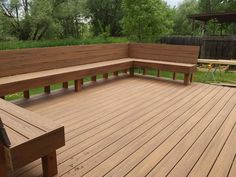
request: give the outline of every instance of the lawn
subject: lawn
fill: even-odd
[[[229,83],[231,83],[235,84],[236,82],[236,74],[233,72],[222,72],[221,75],[218,71],[216,74],[216,78],[218,82]],[[209,83],[213,82],[213,78],[212,78],[209,76],[206,82],[204,79],[206,72],[202,71],[197,71],[194,75],[194,82],[202,82]],[[10,100],[9,101],[18,99],[23,98],[23,93],[21,92],[10,95],[8,95],[6,96],[6,100]],[[36,88],[30,90],[30,95],[36,95],[42,93],[43,93],[43,88]],[[170,78],[172,78],[172,73],[170,72],[163,72],[165,71],[161,72],[161,77]],[[62,88],[62,84],[58,83],[60,84],[55,84],[51,86],[51,90],[56,90]],[[157,71],[155,70],[148,70],[148,75],[156,76],[157,75]],[[183,80],[183,74],[177,74],[177,79],[182,80]],[[84,82],[88,82],[92,79],[90,77],[86,77],[85,79],[84,77]],[[140,69],[136,69],[135,72],[138,73],[142,73],[142,70]],[[70,81],[69,84],[71,86],[74,84],[73,81]],[[100,79],[102,78],[102,75],[98,75],[97,78]],[[110,75],[112,75],[111,72]]]

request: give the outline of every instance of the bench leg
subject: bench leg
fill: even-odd
[[[51,92],[50,86],[46,86],[44,87],[44,91],[46,94],[50,94]]]
[[[91,79],[93,82],[96,82],[96,76],[92,76]]]
[[[23,92],[24,97],[25,99],[29,99],[30,98],[30,94],[29,90],[27,90]]]
[[[42,161],[43,173],[43,177],[52,177],[56,175],[57,173],[58,175],[57,162],[56,151],[53,152],[44,157],[42,157]]]
[[[128,73],[128,69],[125,69],[124,72],[126,75]]]
[[[103,74],[103,78],[106,79],[108,79],[109,76],[108,73],[104,73],[106,74]]]
[[[75,80],[74,85],[75,83],[75,91],[77,92],[81,90],[82,88],[83,83],[83,79],[78,79],[80,80]]]
[[[147,69],[145,68],[143,68],[143,75],[147,75]]]
[[[173,76],[173,80],[176,80],[176,73],[174,71]]]
[[[118,71],[116,71],[112,74],[115,74],[113,75],[117,77],[119,75]]]
[[[3,177],[7,177],[8,171],[7,170],[7,166],[5,153],[3,144],[0,143],[0,176]]]
[[[157,77],[160,77],[160,70],[157,70]]]
[[[190,83],[190,74],[189,73],[185,73],[184,76],[184,83],[185,85],[189,85]]]
[[[62,86],[63,86],[64,89],[67,89],[69,86],[68,82],[63,82]]]
[[[134,75],[134,68],[130,68],[129,71],[131,77],[135,76]]]

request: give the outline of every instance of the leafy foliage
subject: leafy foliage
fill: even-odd
[[[123,32],[133,40],[142,41],[151,41],[155,40],[157,36],[170,33],[172,28],[172,23],[170,10],[168,6],[161,0],[124,0],[122,5],[124,13],[124,17],[122,21],[123,30],[125,31]]]
[[[121,4],[122,0],[87,0],[86,6],[90,13],[88,17],[92,20],[91,21],[93,28],[94,35],[98,35],[100,34],[105,35],[120,36],[121,34],[121,29],[120,20],[121,20],[123,16],[121,8]]]
[[[9,40],[16,39],[20,40],[65,39],[82,39],[86,37],[97,36],[101,37],[105,39],[111,36],[128,36],[131,40],[142,41],[155,41],[159,36],[169,34],[192,34],[192,26],[190,22],[185,16],[195,13],[216,12],[236,12],[236,0],[185,0],[176,7],[171,8],[162,0],[0,0],[0,40]],[[215,26],[210,22],[207,27],[207,34],[218,34],[221,30],[219,26]],[[223,25],[223,32],[229,34],[236,34],[236,25]],[[201,28],[196,28],[195,34],[201,34]]]
[[[181,35],[187,35],[192,34],[192,25],[190,21],[185,17],[190,14],[196,14],[199,12],[198,7],[198,1],[196,0],[185,0],[175,9],[174,10],[174,17],[173,15],[174,23],[174,34]]]
[[[185,35],[188,34],[188,35],[192,34],[192,24],[186,17],[187,15],[201,13],[206,13],[227,12],[235,12],[236,10],[236,0],[184,0],[175,10],[175,14],[174,19],[175,23],[174,28],[174,34],[181,34]],[[220,35],[222,29],[223,34],[236,34],[236,28],[235,24],[223,24],[222,26],[218,24],[214,24],[213,21],[211,21],[207,23],[206,35]],[[196,23],[195,26],[197,30],[193,31],[195,35],[201,35],[202,31],[200,23]]]

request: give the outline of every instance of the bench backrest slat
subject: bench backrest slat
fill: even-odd
[[[27,73],[40,71],[59,68],[67,67],[77,65],[93,63],[112,60],[116,59],[127,58],[128,56],[128,44],[106,44],[102,45],[89,45],[79,46],[57,47],[44,48],[24,49],[4,51],[0,51],[0,77]]]
[[[196,64],[197,62],[198,57],[199,53],[199,47],[197,46],[191,46],[175,45],[171,45],[151,44],[129,44],[129,56],[132,58],[137,58],[155,60],[162,61],[175,62],[191,64]]]

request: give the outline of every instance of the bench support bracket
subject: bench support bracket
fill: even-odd
[[[81,90],[82,88],[83,83],[83,79],[78,79],[80,80],[75,80],[75,84],[74,82],[75,86],[75,91],[77,92]]]
[[[176,80],[176,72],[173,72],[173,80]]]
[[[108,79],[109,76],[108,73],[104,73],[106,74],[103,74],[103,78],[106,79]]]
[[[117,77],[119,74],[118,70],[117,72],[116,70],[113,74],[115,74],[113,75]]]
[[[96,75],[91,77],[91,81],[96,82],[97,78],[96,79]]]
[[[131,77],[135,76],[134,75],[134,68],[130,68],[129,71]]]
[[[64,89],[67,89],[69,87],[68,82],[63,82],[62,86],[63,86]]]
[[[157,77],[160,77],[160,70],[158,68],[157,73]]]
[[[42,157],[43,176],[46,177],[52,177],[56,175],[57,173],[58,175],[57,164],[56,151],[52,152],[53,153],[46,155],[48,156]]]
[[[45,85],[44,90],[46,94],[50,94],[51,90],[50,91],[50,86],[46,86]]]
[[[7,163],[5,153],[3,144],[0,143],[0,173],[2,177],[7,177],[8,172],[7,171],[8,167],[7,169]]]
[[[184,83],[185,85],[189,85],[190,83],[190,74],[189,73],[185,73],[184,76]]]
[[[29,90],[27,90],[23,92],[24,97],[25,99],[29,99],[30,98],[30,94]]]
[[[147,68],[143,68],[143,75],[147,75]]]

